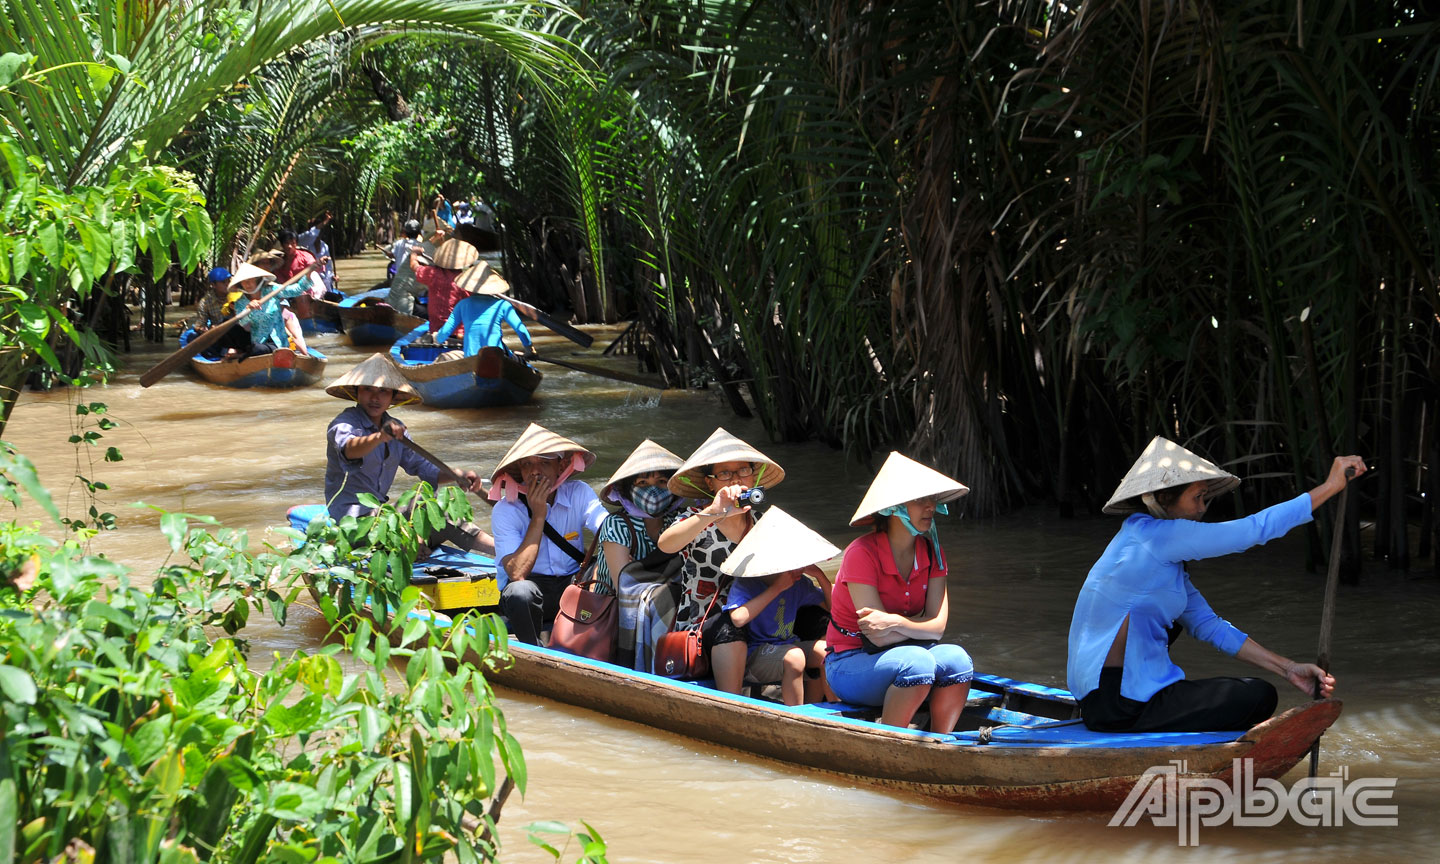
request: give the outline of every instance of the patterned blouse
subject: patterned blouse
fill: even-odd
[[[600,583],[596,593],[615,595],[614,578],[610,573],[608,562],[603,553],[604,543],[611,542],[629,549],[632,560],[640,560],[658,551],[657,541],[649,536],[640,520],[622,512],[609,514],[601,525],[598,537],[599,542],[594,578]],[[662,517],[660,531],[664,531],[687,514],[678,511]]]
[[[254,310],[240,324],[250,331],[252,344],[259,345],[269,342],[278,346],[288,346],[288,340],[285,336],[282,318],[283,310],[280,300],[295,297],[307,292],[309,280],[303,280],[282,289],[279,294]],[[236,301],[235,307],[237,315],[249,307],[252,301],[247,296]],[[263,285],[256,300],[275,290],[268,285]]]
[[[718,592],[719,596],[710,614],[719,614],[726,601],[733,578],[721,572],[720,567],[738,543],[729,539],[720,529],[718,521],[703,529],[680,553],[684,557],[683,574],[683,592],[674,627],[677,631],[695,627],[710,606],[712,596]],[[681,513],[679,518],[687,518],[700,512],[701,507],[692,507]]]

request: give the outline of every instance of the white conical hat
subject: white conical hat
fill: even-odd
[[[432,259],[435,266],[447,269],[463,270],[469,267],[479,259],[479,251],[473,245],[454,238],[450,238],[441,243]]]
[[[886,508],[932,495],[939,504],[955,500],[969,493],[968,487],[953,479],[893,450],[871,484],[850,522],[853,527],[872,523],[874,515]]]
[[[723,573],[738,578],[763,576],[791,571],[828,560],[840,554],[840,550],[815,532],[777,506],[771,506],[730,553],[720,567]]]
[[[683,464],[683,460],[677,455],[650,439],[645,439],[627,458],[623,464],[617,469],[599,495],[602,501],[610,500],[610,494],[620,482],[628,478],[655,472],[674,472]]]
[[[510,289],[510,284],[498,274],[488,262],[480,261],[467,269],[455,280],[454,287],[458,289],[481,295],[499,296],[507,293]]]
[[[1142,511],[1143,507],[1137,500],[1144,494],[1201,481],[1208,482],[1207,501],[1238,487],[1240,479],[1174,442],[1157,435],[1145,449],[1127,473],[1103,509],[1106,514],[1119,515]]]
[[[722,428],[717,428],[713,434],[690,456],[671,478],[668,485],[672,493],[681,497],[709,499],[713,496],[704,480],[704,469],[708,466],[723,462],[738,461],[750,462],[756,464],[756,472],[749,485],[769,488],[779,484],[786,475],[780,465]]]
[[[423,402],[420,394],[411,387],[389,355],[376,353],[350,370],[326,388],[326,394],[352,401],[358,401],[358,387],[363,385],[391,389],[395,394],[392,407]]]
[[[230,280],[228,288],[233,289],[249,279],[261,279],[261,286],[267,281],[275,279],[276,275],[249,262],[240,264]]]
[[[585,470],[595,461],[595,454],[573,441],[549,430],[539,424],[531,423],[524,431],[497,465],[492,476],[492,482],[497,480],[515,463],[532,456],[571,453],[579,453],[584,462],[577,465],[576,470]]]

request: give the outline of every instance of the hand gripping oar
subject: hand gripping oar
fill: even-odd
[[[147,388],[162,379],[196,355],[218,342],[222,336],[252,312],[277,295],[285,288],[299,281],[315,269],[315,265],[311,265],[236,315],[191,339],[189,343],[165,358],[141,375],[140,385]]]
[[[1339,563],[1343,545],[1344,523],[1349,485],[1354,475],[1354,469],[1347,467],[1345,471],[1346,484],[1339,493],[1332,545],[1322,608],[1322,616],[1316,665],[1327,672],[1330,664],[1331,638],[1337,591]],[[1309,777],[1316,778],[1318,770],[1319,739],[1318,736],[1310,751]],[[1321,699],[1322,683],[1317,678],[1314,696],[1316,700]]]
[[[401,444],[439,468],[442,476],[448,475],[458,485],[465,489],[465,478],[458,472],[410,438],[402,436],[398,439]],[[474,493],[483,501],[491,503],[483,491]]]

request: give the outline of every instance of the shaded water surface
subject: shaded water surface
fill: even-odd
[[[614,861],[886,861],[951,862],[979,856],[996,860],[1194,860],[1194,851],[1177,848],[1174,828],[1108,828],[1109,814],[1022,814],[938,804],[772,763],[545,700],[502,691],[509,723],[524,745],[530,769],[530,794],[507,805],[502,822],[507,861],[550,860],[527,843],[519,826],[536,819],[587,820],[607,839]],[[155,511],[122,506],[136,499],[171,510],[211,514],[262,544],[289,506],[322,498],[326,423],[346,405],[317,387],[295,391],[233,391],[210,386],[181,372],[144,391],[137,376],[167,352],[157,347],[135,352],[110,386],[84,393],[85,401],[106,401],[119,426],[101,444],[120,447],[125,461],[104,464],[99,450],[66,445],[74,420],[74,393],[26,394],[5,434],[35,461],[63,506],[79,517],[89,505],[74,474],[104,480],[121,528],[95,540],[95,548],[143,572],[167,553]],[[1323,740],[1322,771],[1347,766],[1350,777],[1398,777],[1399,827],[1202,828],[1199,854],[1209,861],[1435,860],[1440,834],[1432,815],[1440,805],[1440,777],[1434,758],[1440,739],[1440,584],[1430,575],[1394,576],[1372,562],[1360,588],[1341,588],[1333,654],[1346,711]],[[418,442],[456,467],[489,472],[527,422],[537,421],[590,447],[600,458],[585,478],[598,489],[640,439],[649,436],[684,456],[719,425],[754,443],[788,470],[773,500],[842,547],[856,535],[846,524],[868,481],[868,473],[824,445],[770,445],[757,422],[738,420],[713,394],[646,390],[548,366],[534,403],[517,408],[481,411],[397,410]],[[1075,591],[1118,525],[1111,519],[1058,520],[1048,508],[1038,507],[996,521],[941,517],[944,544],[953,569],[949,636],[965,645],[983,670],[1063,687],[1066,634]],[[1300,660],[1314,654],[1322,577],[1304,572],[1300,545],[1291,539],[1191,571],[1215,609],[1268,647]],[[309,609],[295,609],[286,628],[258,619],[246,632],[257,657],[315,647],[324,634],[323,622]],[[1249,668],[1184,639],[1176,647],[1177,660],[1191,675],[1242,674]],[[329,335],[312,343],[331,357],[329,381],[369,354]],[[376,260],[341,263],[345,291],[363,290],[383,271]],[[540,348],[565,353],[569,347],[545,333]],[[600,328],[594,353],[619,331]],[[1300,702],[1301,693],[1282,690],[1282,707]]]

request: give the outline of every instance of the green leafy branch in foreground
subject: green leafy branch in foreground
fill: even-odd
[[[342,564],[333,546],[312,541],[296,552],[271,549],[251,555],[245,533],[220,528],[209,518],[161,512],[161,528],[176,555],[145,588],[133,584],[123,566],[9,522],[0,538],[0,586],[27,562],[34,562],[36,584],[21,597],[10,586],[0,588],[0,860],[41,863],[62,855],[100,862],[319,862],[492,860],[498,850],[493,829],[506,784],[525,790],[525,762],[482,671],[505,658],[503,630],[482,619],[444,631],[435,630],[429,616],[413,616],[420,595],[407,585],[393,601],[393,631],[331,606],[340,642],[272,658],[268,670],[251,669],[241,640],[211,637],[217,628],[234,635],[253,611],[268,610],[278,622],[300,595],[294,577],[330,561]],[[416,526],[387,506],[363,528],[392,525]],[[352,520],[333,529],[350,542],[353,560],[362,524]],[[13,470],[23,457],[13,453],[0,484],[14,498]],[[426,519],[439,502],[423,491],[415,510]]]

